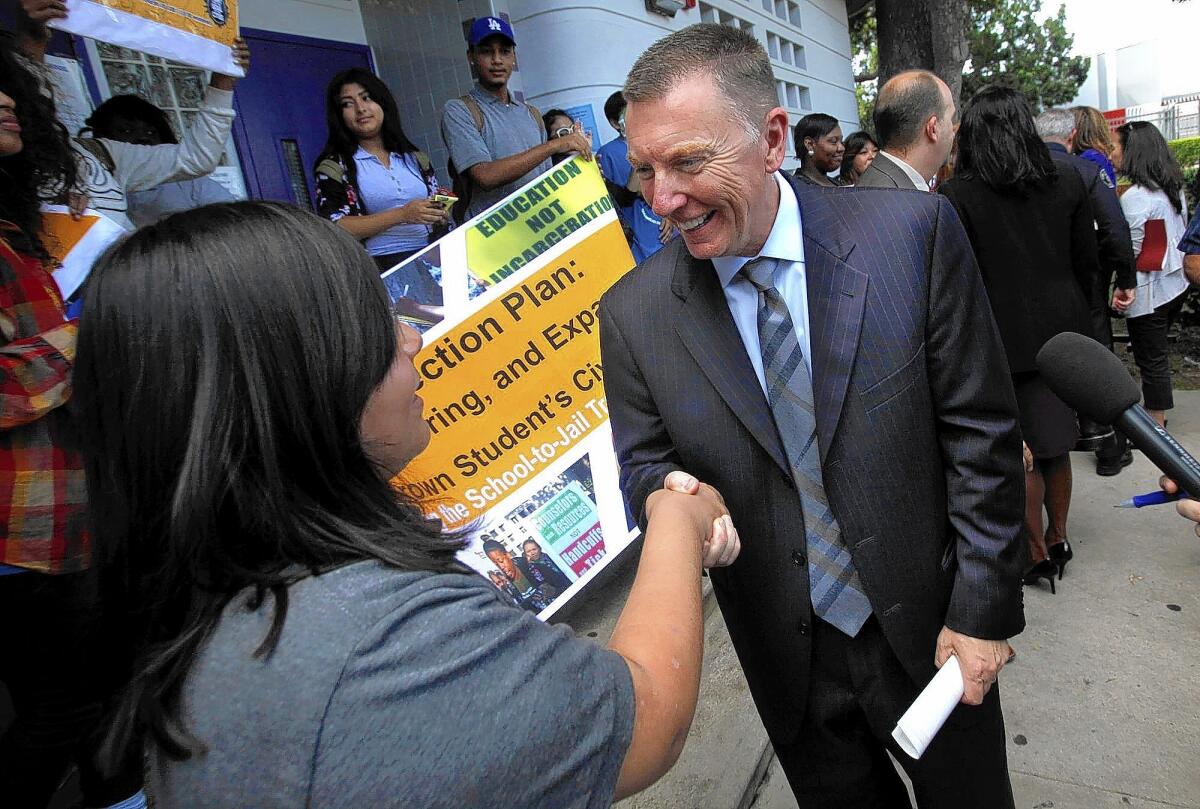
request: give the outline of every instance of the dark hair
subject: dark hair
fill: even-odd
[[[851,182],[857,180],[853,175],[854,159],[870,144],[879,147],[872,135],[865,131],[857,131],[845,138],[843,142],[845,150],[840,171],[840,179],[844,182]]]
[[[621,113],[625,110],[627,103],[622,92],[619,90],[610,95],[606,101],[603,108],[606,118],[610,123],[619,120]]]
[[[794,144],[797,157],[800,161],[801,167],[808,165],[811,160],[803,141],[808,137],[818,141],[840,125],[838,120],[830,115],[822,113],[812,113],[802,117],[794,127]]]
[[[992,86],[979,91],[965,106],[958,134],[955,175],[962,178],[977,178],[997,191],[1022,193],[1053,180],[1057,173],[1047,147],[1037,134],[1030,105],[1025,95],[1008,87]]]
[[[40,238],[42,223],[40,207],[44,197],[59,198],[78,187],[77,165],[67,129],[57,120],[53,98],[42,92],[40,78],[19,59],[14,39],[7,33],[0,30],[0,91],[13,100],[22,131],[22,149],[18,153],[0,158],[0,219],[7,220],[18,228],[25,243],[14,247],[44,260],[49,259]]]
[[[101,257],[86,284],[71,405],[78,409],[90,511],[108,597],[121,603],[137,645],[138,663],[110,730],[106,759],[114,762],[143,733],[170,757],[187,758],[201,745],[188,731],[181,701],[182,687],[199,650],[235,594],[252,587],[251,609],[258,609],[269,591],[274,600],[272,625],[254,655],[269,656],[280,636],[287,614],[289,585],[306,576],[362,560],[377,560],[401,570],[454,571],[461,538],[442,534],[372,461],[358,428],[365,406],[398,355],[395,327],[386,290],[372,261],[348,232],[308,212],[280,203],[253,201],[213,205],[177,214],[133,234]]]
[[[552,121],[558,117],[564,117],[571,121],[570,115],[562,109],[556,108],[552,108],[542,114],[542,122],[548,138],[553,138],[553,133],[550,128]]]
[[[508,553],[507,549],[499,542],[493,539],[488,539],[481,544],[485,554],[495,550],[499,550],[507,555]]]
[[[118,95],[108,99],[98,106],[84,122],[95,137],[112,139],[111,130],[115,117],[144,122],[154,127],[162,143],[174,144],[178,141],[165,112],[153,104],[135,95]]]
[[[884,84],[878,95],[873,115],[873,121],[880,148],[892,150],[902,150],[912,146],[918,139],[925,124],[931,116],[941,116],[945,111],[945,103],[937,75],[925,70],[911,70],[897,75]]]
[[[1154,125],[1145,121],[1136,121],[1123,124],[1116,130],[1122,151],[1122,164],[1120,173],[1134,184],[1165,193],[1176,213],[1182,214],[1181,193],[1184,186],[1183,174],[1165,139]]]
[[[357,176],[356,165],[353,157],[359,147],[358,139],[346,126],[342,115],[341,100],[342,89],[345,85],[354,83],[362,86],[383,111],[383,122],[381,132],[384,148],[391,152],[403,155],[418,151],[417,147],[410,141],[402,129],[400,117],[394,97],[386,84],[371,72],[356,66],[336,74],[327,86],[325,104],[328,137],[321,154],[317,159],[316,166],[329,157],[339,157],[346,171],[346,180],[351,185],[356,185]]]

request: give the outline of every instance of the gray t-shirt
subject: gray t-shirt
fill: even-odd
[[[481,133],[465,103],[460,99],[454,99],[446,103],[442,116],[442,134],[457,171],[461,174],[474,165],[500,159],[523,152],[544,142],[547,136],[540,119],[536,120],[526,105],[510,98],[510,103],[504,103],[475,84],[470,94],[479,105],[483,118],[484,126]],[[552,161],[547,159],[521,178],[489,191],[473,186],[468,215],[473,216],[498,202],[551,167]]]
[[[180,763],[150,748],[146,789],[159,809],[393,807],[594,809],[609,806],[632,732],[635,711],[631,676],[621,656],[575,636],[566,626],[549,626],[508,602],[490,583],[478,576],[400,572],[376,562],[362,562],[292,585],[283,633],[273,654],[264,660],[252,656],[270,626],[271,598],[257,612],[247,610],[248,592],[231,601],[184,684],[184,705],[190,728],[208,750]]]

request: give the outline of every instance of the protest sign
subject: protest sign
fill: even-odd
[[[64,300],[71,299],[86,278],[98,257],[114,242],[126,233],[122,227],[99,212],[92,209],[85,209],[78,220],[72,217],[68,208],[62,205],[43,204],[42,209],[42,239],[47,251],[59,265],[52,275]]]
[[[67,0],[68,17],[51,21],[51,26],[70,33],[88,37],[231,76],[242,77],[244,72],[233,59],[231,47],[238,34],[237,0]]]
[[[416,362],[432,442],[396,482],[452,530],[470,527],[473,539],[462,558],[523,606],[546,618],[558,610],[638,535],[620,495],[604,396],[597,313],[599,297],[634,263],[596,163],[578,157],[557,166],[383,276],[398,310],[425,332],[425,344]]]

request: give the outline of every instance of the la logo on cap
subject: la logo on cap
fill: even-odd
[[[501,31],[502,28],[498,20],[494,18],[489,18],[488,23],[490,30],[497,31]]]

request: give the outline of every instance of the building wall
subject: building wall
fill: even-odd
[[[857,112],[850,59],[850,43],[844,0],[709,0],[669,18],[646,11],[644,0],[610,0],[606,2],[575,2],[568,6],[560,0],[508,0],[528,99],[542,109],[591,104],[604,142],[616,135],[603,119],[603,102],[622,85],[630,65],[648,45],[670,32],[700,21],[717,22],[750,29],[769,51],[777,81],[782,82],[781,101],[793,123],[808,112],[826,112],[838,118],[847,134],[857,128]]]
[[[244,27],[365,45],[367,40],[358,0],[239,0],[239,24]]]

